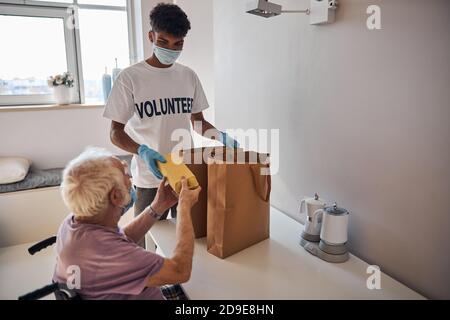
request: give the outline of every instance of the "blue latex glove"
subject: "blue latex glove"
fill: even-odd
[[[225,132],[219,132],[221,133],[221,137],[220,142],[225,146],[231,148],[239,148],[240,146],[240,145],[237,141],[232,138]]]
[[[160,162],[164,163],[168,162],[166,160],[161,154],[145,145],[141,145],[138,149],[138,155],[144,160],[148,167],[151,172],[159,179],[163,179],[163,176],[157,166],[156,161],[160,161]]]

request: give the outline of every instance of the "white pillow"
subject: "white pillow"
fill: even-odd
[[[31,163],[32,162],[27,159],[19,157],[0,157],[0,184],[6,184],[18,182],[23,180],[26,176],[29,170]]]

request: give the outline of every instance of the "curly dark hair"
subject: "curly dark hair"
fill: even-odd
[[[185,37],[191,28],[190,22],[185,12],[178,6],[173,4],[160,3],[155,7],[154,7],[150,14],[150,23],[153,31],[158,32],[166,32],[176,37]]]

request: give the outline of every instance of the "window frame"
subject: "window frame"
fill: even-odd
[[[127,15],[129,58],[130,65],[136,62],[136,44],[134,34],[134,26],[133,5],[132,0],[126,0],[126,6],[95,5],[85,4],[78,4],[78,0],[73,0],[73,3],[54,2],[27,0],[0,0],[0,14],[5,15],[40,17],[63,18],[66,53],[66,58],[69,71],[73,73],[75,78],[74,92],[75,92],[72,103],[77,104],[85,104],[84,84],[81,54],[81,42],[79,28],[67,28],[68,19],[75,17],[76,23],[78,22],[78,13],[76,9],[87,9],[106,10],[125,11]],[[16,95],[0,96],[0,107],[22,105],[42,105],[55,103],[53,97],[50,93],[49,95]]]

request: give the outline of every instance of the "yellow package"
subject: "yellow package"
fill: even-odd
[[[165,157],[167,161],[166,163],[162,163],[157,160],[157,165],[160,171],[164,177],[166,177],[170,185],[174,191],[178,194],[180,194],[182,186],[181,183],[181,178],[184,177],[187,179],[189,189],[195,189],[200,186],[195,176],[189,168],[182,162],[182,158],[178,157],[177,154],[166,154]]]

